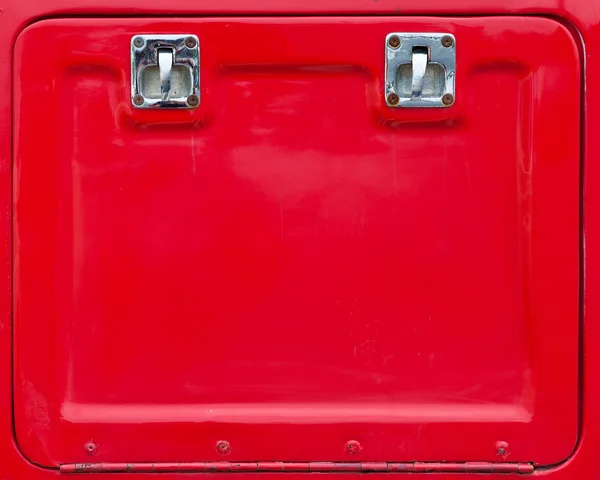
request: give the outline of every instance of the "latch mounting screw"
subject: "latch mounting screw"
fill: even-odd
[[[442,37],[441,42],[444,47],[449,48],[453,46],[454,45],[454,41],[452,37],[448,35],[446,35]]]
[[[195,38],[190,36],[185,39],[185,43],[186,47],[191,48],[195,48],[197,43]]]
[[[390,93],[387,97],[387,101],[389,105],[397,105],[399,102],[399,97],[398,95],[394,93]]]
[[[390,47],[394,48],[398,48],[400,45],[400,39],[398,36],[394,35],[388,39],[388,43]]]
[[[443,95],[442,99],[442,103],[446,106],[451,106],[454,102],[454,97],[453,95],[448,93],[448,94]]]

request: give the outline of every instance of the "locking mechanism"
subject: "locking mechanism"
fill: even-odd
[[[199,45],[198,38],[193,35],[135,35],[131,41],[131,85],[132,105],[137,108],[194,108],[198,106],[200,101],[199,78]]]
[[[450,34],[424,33],[390,33],[386,39],[386,71],[385,96],[387,105],[391,107],[449,107],[454,103],[455,97],[456,43],[454,36]]]

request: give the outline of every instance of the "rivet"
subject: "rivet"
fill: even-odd
[[[355,454],[359,453],[362,449],[362,448],[361,444],[357,441],[355,440],[351,440],[346,443],[346,451],[351,454]]]
[[[442,103],[446,106],[449,106],[453,104],[454,102],[454,97],[453,95],[448,93],[448,94],[443,95],[442,99]]]
[[[449,48],[453,46],[454,44],[454,40],[451,36],[447,35],[446,35],[442,37],[441,42],[444,47]]]
[[[90,455],[94,455],[96,453],[97,449],[96,445],[94,443],[90,442],[84,444],[84,448],[86,452]]]
[[[225,455],[229,453],[231,449],[230,445],[228,441],[218,441],[216,445],[217,452],[223,455]]]
[[[398,104],[400,100],[398,95],[394,93],[390,93],[387,97],[387,103],[390,105],[396,105]]]
[[[398,48],[400,45],[400,38],[396,35],[392,35],[394,36],[389,37],[388,41],[388,45],[393,48]]]
[[[500,441],[496,443],[496,452],[498,456],[504,457],[508,456],[509,451],[509,447],[508,443],[503,441]]]

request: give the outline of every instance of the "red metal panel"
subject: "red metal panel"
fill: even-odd
[[[126,19],[50,19],[30,26],[20,35],[15,49],[14,90],[15,427],[19,445],[30,460],[50,466],[72,461],[127,462],[219,461],[226,452],[228,461],[496,461],[557,463],[572,453],[577,437],[579,105],[579,61],[575,42],[564,26],[547,18],[298,17],[294,18]],[[384,38],[390,31],[449,31],[457,38],[457,102],[450,110],[391,110],[382,99]],[[134,33],[195,33],[201,41],[202,104],[195,112],[133,111],[129,97],[129,41]],[[361,450],[345,448],[351,439],[360,442]],[[499,452],[498,442],[508,442],[508,451]],[[48,44],[42,56],[29,54]]]
[[[13,194],[11,182],[11,132],[13,128],[11,111],[12,71],[13,46],[18,33],[27,25],[40,18],[64,15],[171,15],[258,14],[262,13],[297,14],[325,14],[416,15],[536,14],[557,18],[569,25],[584,44],[586,89],[581,92],[585,103],[585,129],[582,139],[582,151],[584,155],[584,189],[582,193],[582,242],[585,246],[585,254],[581,259],[582,274],[581,278],[582,308],[580,319],[582,331],[581,382],[581,432],[577,446],[568,460],[554,467],[536,471],[536,475],[558,480],[589,479],[598,477],[597,451],[600,445],[600,384],[596,379],[600,358],[600,320],[598,306],[600,295],[598,248],[600,240],[600,163],[593,160],[600,154],[600,136],[595,133],[600,126],[600,64],[597,60],[600,47],[600,18],[597,14],[600,3],[596,0],[458,0],[403,0],[400,5],[392,1],[367,2],[360,0],[306,0],[301,2],[222,0],[218,2],[203,0],[191,2],[184,0],[129,2],[122,0],[6,0],[0,7],[0,91],[6,93],[0,97],[0,209],[6,214],[0,222],[1,255],[0,300],[0,442],[1,473],[7,478],[48,479],[60,476],[56,470],[38,468],[22,456],[12,434],[13,406],[12,338],[13,334],[11,288],[13,280],[11,209]],[[40,422],[44,423],[47,398],[40,394],[32,407],[40,412]],[[89,474],[89,479],[115,479],[114,474]],[[130,473],[127,478],[146,479],[153,475]],[[435,480],[445,479],[448,475],[431,473],[427,478]],[[245,480],[255,479],[256,475],[236,474],[236,479]],[[179,474],[160,474],[162,480],[181,478]],[[306,479],[306,474],[287,474],[290,480]],[[476,480],[482,477],[478,474],[462,474],[461,478]],[[490,474],[485,477],[492,480],[504,479],[505,475]],[[38,54],[49,46],[45,44],[33,53]],[[337,474],[336,478],[347,480],[349,475]],[[40,111],[40,125],[44,126],[43,111]],[[381,474],[371,474],[370,479],[382,478]]]

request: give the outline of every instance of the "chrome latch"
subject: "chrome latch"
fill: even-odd
[[[387,105],[391,107],[449,107],[455,102],[456,44],[454,36],[450,34],[424,33],[390,33],[386,38],[386,61],[385,70],[386,74],[385,95]]]
[[[133,106],[137,108],[194,108],[198,106],[200,101],[199,78],[199,45],[198,38],[194,35],[136,35],[131,40],[131,96]]]

